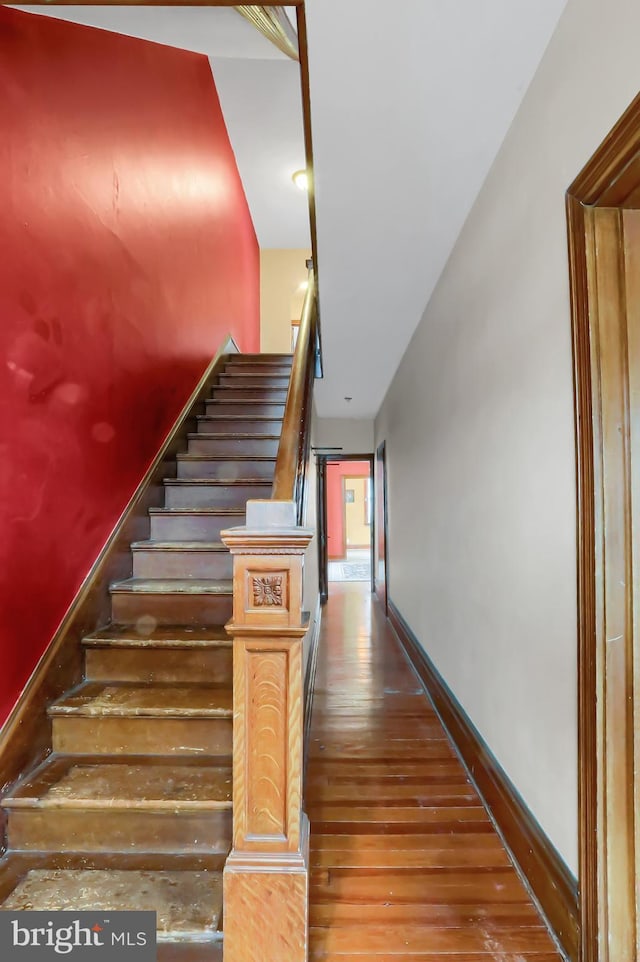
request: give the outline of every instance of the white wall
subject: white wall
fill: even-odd
[[[374,452],[374,423],[372,419],[326,418],[318,418],[315,423],[315,437],[314,444],[321,446],[335,446],[343,449],[334,453],[338,454],[369,454]]]
[[[390,531],[390,595],[570,867],[577,873],[576,574],[574,437],[570,317],[563,192],[639,90],[640,4],[633,0],[570,0],[553,38],[394,379],[376,421],[376,442],[387,439]]]

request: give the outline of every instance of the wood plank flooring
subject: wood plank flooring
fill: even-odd
[[[480,800],[391,629],[365,583],[332,584],[322,623],[306,787],[306,807],[311,823],[311,962],[489,962],[559,962],[563,959],[516,872]]]

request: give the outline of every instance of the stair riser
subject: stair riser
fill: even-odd
[[[206,415],[241,415],[250,418],[257,415],[277,418],[281,420],[284,414],[284,404],[255,401],[247,401],[243,403],[231,403],[222,400],[218,401],[206,401]]]
[[[19,851],[68,852],[168,852],[177,853],[214,852],[226,853],[229,849],[231,834],[231,813],[229,809],[200,813],[188,813],[136,811],[116,812],[106,807],[98,810],[66,810],[62,808],[25,810],[15,809],[10,811],[8,823],[8,844],[10,848]]]
[[[279,438],[274,438],[263,439],[259,438],[235,438],[231,437],[213,438],[192,435],[188,442],[188,452],[192,454],[208,454],[220,456],[237,455],[268,457],[276,457],[278,448]]]
[[[182,460],[178,461],[178,479],[200,479],[204,478],[221,479],[229,479],[239,477],[259,478],[272,481],[275,468],[275,458],[265,461],[250,460],[241,462],[233,460],[200,460],[196,461]]]
[[[251,418],[228,419],[217,418],[211,421],[202,419],[198,420],[198,433],[227,433],[232,434],[237,432],[244,433],[258,432],[280,436],[282,425],[282,419],[276,418],[263,421],[256,421]]]
[[[218,383],[220,387],[231,387],[235,388],[242,387],[275,388],[287,390],[289,381],[289,375],[255,374],[248,374],[238,372],[234,373],[224,373],[219,379]]]
[[[194,552],[157,549],[148,551],[138,549],[133,552],[133,578],[214,578],[231,579],[233,568],[231,554],[227,551],[198,551]]]
[[[230,619],[232,611],[232,600],[230,595],[201,594],[145,594],[141,592],[124,592],[112,594],[112,607],[113,621],[118,624],[134,624],[143,619],[147,622],[151,615],[157,625],[221,625]]]
[[[250,363],[240,363],[232,362],[225,365],[224,376],[235,373],[246,374],[262,374],[289,377],[291,372],[291,365],[276,364],[256,362]]]
[[[144,683],[198,683],[205,681],[210,684],[222,686],[232,684],[233,666],[232,648],[224,647],[201,650],[188,650],[172,649],[167,651],[147,647],[131,649],[107,648],[85,648],[86,680],[107,682],[114,681]]]
[[[101,754],[202,755],[229,759],[232,749],[232,720],[227,718],[171,718],[142,716],[132,717],[112,716],[57,716],[52,719],[52,738],[53,750],[58,752],[82,754]]]
[[[286,390],[260,388],[261,387],[239,387],[235,388],[227,387],[215,387],[212,392],[212,399],[221,401],[240,400],[253,400],[262,401],[266,403],[284,403],[286,399]]]
[[[202,951],[198,944],[187,941],[169,941],[165,942],[159,939],[157,945],[156,962],[200,962]],[[206,962],[223,962],[223,944],[221,938],[206,942]]]
[[[220,541],[220,531],[230,527],[245,525],[245,515],[230,516],[189,516],[151,515],[150,537],[152,540],[167,541]]]
[[[241,484],[229,485],[203,485],[167,486],[165,490],[165,506],[169,508],[210,507],[239,508],[245,508],[247,501],[251,499],[269,499],[271,494],[271,483],[254,485],[245,485]]]

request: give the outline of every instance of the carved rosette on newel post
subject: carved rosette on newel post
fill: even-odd
[[[256,501],[247,503],[247,526],[222,531],[222,538],[234,557],[233,618],[226,628],[234,640],[233,821],[233,847],[224,871],[224,962],[306,962],[308,955],[308,821],[302,810],[303,722],[302,640],[309,624],[302,611],[303,558],[313,532],[297,526],[294,502]]]

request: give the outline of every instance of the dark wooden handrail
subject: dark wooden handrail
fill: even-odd
[[[281,501],[295,501],[299,524],[301,520],[303,493],[311,415],[311,389],[315,372],[317,305],[314,270],[310,267],[309,278],[294,355],[274,476],[272,500]]]

